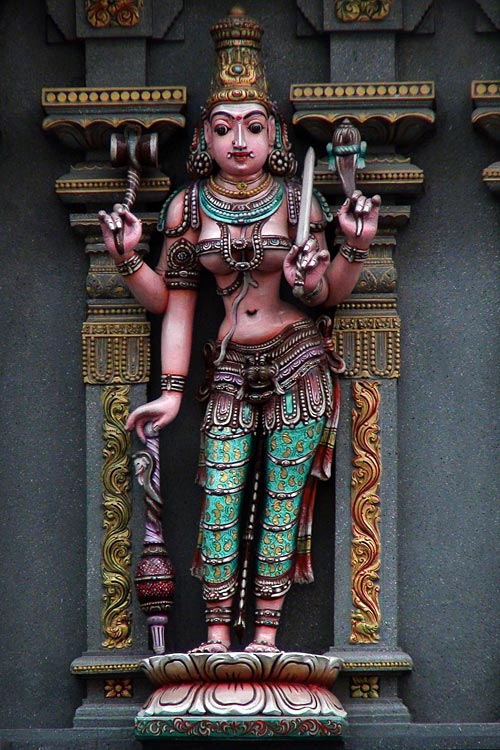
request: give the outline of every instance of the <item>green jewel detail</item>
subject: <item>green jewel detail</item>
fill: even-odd
[[[284,186],[276,180],[275,186],[267,196],[243,203],[234,204],[221,200],[212,194],[207,183],[201,184],[199,195],[200,204],[205,214],[216,221],[236,225],[251,224],[269,217],[277,211],[283,201],[284,193]]]

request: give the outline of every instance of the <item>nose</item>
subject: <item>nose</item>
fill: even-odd
[[[243,124],[239,121],[235,123],[233,131],[233,147],[240,149],[244,149],[246,146],[246,141],[245,143]]]

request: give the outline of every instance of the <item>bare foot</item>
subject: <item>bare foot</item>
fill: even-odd
[[[217,639],[210,639],[204,642],[203,642],[197,647],[187,652],[191,654],[204,653],[227,653],[229,650],[229,645],[221,640]]]
[[[273,643],[265,639],[261,639],[252,641],[244,650],[245,652],[252,653],[279,653],[282,651]]]

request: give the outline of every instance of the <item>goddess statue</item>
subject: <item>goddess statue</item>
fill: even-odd
[[[170,423],[179,412],[190,356],[194,314],[201,267],[213,273],[225,313],[216,342],[207,346],[206,410],[202,426],[202,459],[199,478],[205,489],[193,574],[202,579],[208,637],[194,652],[228,652],[233,605],[238,604],[237,623],[241,629],[247,583],[252,577],[255,600],[255,631],[247,652],[278,651],[275,640],[283,603],[292,582],[312,581],[309,543],[316,479],[329,477],[338,405],[337,374],[343,363],[333,350],[324,317],[316,324],[304,311],[304,306],[333,307],[349,295],[356,283],[377,227],[380,197],[366,198],[358,192],[344,203],[336,216],[345,241],[337,255],[330,261],[324,231],[330,215],[327,203],[317,194],[313,196],[306,242],[295,244],[302,186],[292,179],[296,168],[284,122],[270,99],[260,55],[261,26],[238,8],[211,29],[216,48],[216,68],[208,101],[194,135],[187,168],[194,181],[168,199],[160,215],[159,228],[165,238],[156,273],[134,251],[141,237],[141,222],[119,203],[110,214],[99,213],[105,243],[135,298],[151,312],[163,315],[161,397],[136,409],[128,418],[127,429],[135,428],[142,441],[147,421],[158,431]],[[283,275],[302,304],[298,308],[280,298],[280,283]],[[114,242],[116,232],[122,232],[121,254]],[[253,568],[249,569],[250,547],[253,543]]]

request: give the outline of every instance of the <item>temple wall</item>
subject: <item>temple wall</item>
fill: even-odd
[[[442,744],[450,748],[494,748],[492,724],[498,720],[498,549],[499,345],[498,311],[500,304],[498,268],[500,221],[498,198],[483,185],[480,172],[498,158],[498,144],[472,129],[470,81],[499,79],[500,48],[498,32],[476,33],[477,4],[463,0],[434,0],[435,33],[396,36],[396,80],[436,81],[436,131],[411,149],[411,160],[425,171],[425,192],[412,200],[410,222],[399,231],[395,260],[398,276],[398,308],[402,323],[401,376],[397,384],[397,428],[398,596],[397,623],[400,647],[412,657],[414,668],[400,680],[399,693],[416,724],[457,726],[475,724],[478,738],[468,744]],[[0,9],[0,208],[2,232],[0,403],[2,426],[0,529],[0,750],[63,747],[76,710],[86,695],[84,681],[70,673],[70,663],[86,650],[87,527],[85,394],[81,371],[81,329],[85,316],[87,262],[83,242],[70,228],[68,210],[54,193],[54,181],[82,157],[42,131],[41,89],[48,86],[85,86],[85,62],[82,42],[65,40],[46,13],[45,3],[24,4],[5,0]],[[189,576],[201,495],[194,483],[198,443],[199,406],[193,397],[202,376],[201,344],[214,333],[222,312],[210,282],[200,293],[191,368],[180,418],[162,434],[162,481],[166,504],[165,535],[177,574],[177,597],[167,634],[169,650],[184,651],[204,638],[200,584]],[[175,188],[185,182],[184,161],[194,123],[209,86],[212,55],[209,27],[229,9],[226,0],[205,3],[187,0],[175,30],[177,38],[149,42],[147,85],[184,85],[188,91],[186,131],[174,136],[160,155]],[[313,554],[317,582],[308,587],[296,587],[288,596],[280,644],[286,649],[322,653],[334,644],[334,482],[321,487],[316,509]],[[264,51],[272,93],[290,120],[289,84],[330,79],[329,44],[326,36],[296,36],[296,4],[288,0],[248,0],[245,9],[265,26]],[[71,747],[136,747],[125,731],[104,746],[105,729],[92,739],[82,730]],[[148,392],[152,399],[159,391],[158,321],[152,319],[152,376]],[[291,134],[300,158],[310,142],[303,130]],[[159,238],[153,238],[148,262],[155,263],[159,250]],[[369,79],[373,72],[353,70],[352,81]],[[136,64],[132,47],[130,58],[131,78]],[[342,415],[342,426],[349,429],[349,414]],[[381,571],[381,587],[392,587]]]

